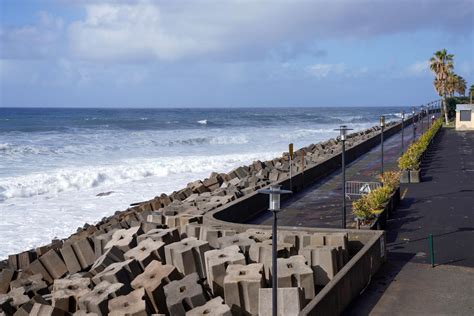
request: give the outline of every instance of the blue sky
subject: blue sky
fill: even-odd
[[[436,99],[427,62],[434,51],[444,48],[455,55],[455,71],[466,79],[469,85],[474,83],[474,2],[470,0],[409,0],[239,1],[133,1],[1,0],[0,49],[0,106],[60,107],[178,107],[279,106],[377,106],[416,105]]]

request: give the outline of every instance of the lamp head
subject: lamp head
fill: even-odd
[[[380,119],[380,126],[383,127],[385,126],[385,116],[381,116]]]
[[[347,126],[345,125],[341,125],[340,128],[340,137],[342,141],[345,141],[346,140],[347,130]]]

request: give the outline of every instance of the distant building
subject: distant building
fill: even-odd
[[[474,104],[457,104],[456,107],[456,130],[474,130]]]

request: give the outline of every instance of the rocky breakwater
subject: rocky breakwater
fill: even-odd
[[[126,210],[103,219],[95,225],[86,224],[67,239],[53,241],[47,245],[9,256],[7,260],[0,262],[0,315],[134,314],[138,315],[156,313],[179,315],[202,315],[212,310],[219,315],[265,313],[270,310],[268,303],[257,298],[267,296],[265,288],[271,286],[270,266],[271,232],[263,230],[236,230],[202,224],[202,218],[205,213],[251,193],[269,184],[288,178],[290,165],[288,152],[281,157],[263,162],[257,161],[248,166],[242,166],[228,173],[212,173],[208,178],[189,183],[186,187],[169,195],[163,194],[149,201],[140,202]],[[332,278],[348,259],[346,234],[319,234],[303,232],[282,232],[278,242],[279,254],[282,273],[279,277],[284,287],[282,296],[295,298],[281,307],[300,309]],[[293,168],[295,174],[341,152],[339,139],[331,139],[324,142],[307,146],[296,151]],[[354,146],[380,133],[378,126],[367,130],[348,135],[347,148]],[[243,292],[235,289],[244,288]]]

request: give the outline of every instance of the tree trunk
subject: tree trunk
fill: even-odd
[[[448,123],[448,117],[447,108],[446,101],[446,97],[443,97],[442,100],[443,111],[444,113],[446,126]]]

